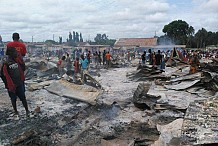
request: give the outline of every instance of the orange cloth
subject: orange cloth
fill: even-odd
[[[107,53],[105,56],[106,60],[110,60],[111,56],[110,53]]]

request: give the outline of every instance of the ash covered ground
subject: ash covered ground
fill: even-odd
[[[53,80],[48,84],[38,85],[39,77],[26,81],[26,94],[30,109],[33,113],[34,117],[26,119],[24,109],[18,99],[18,109],[21,116],[20,121],[15,121],[12,116],[13,112],[9,98],[2,82],[0,82],[0,103],[1,107],[0,114],[0,145],[10,146],[11,145],[26,146],[42,145],[91,146],[122,145],[132,145],[136,146],[141,145],[161,146],[174,145],[181,145],[191,143],[190,138],[186,139],[187,134],[183,132],[183,124],[189,104],[199,100],[217,99],[217,95],[216,86],[211,86],[209,89],[203,86],[204,81],[197,81],[202,79],[202,75],[188,76],[187,74],[188,66],[183,66],[171,68],[167,68],[165,72],[161,72],[153,71],[156,73],[147,75],[146,70],[151,68],[144,67],[138,70],[136,66],[138,59],[124,67],[105,69],[101,67],[97,69],[91,68],[92,73],[96,73],[93,78],[100,83],[102,88],[91,87],[88,85],[68,85],[73,83],[57,82],[60,80]],[[210,79],[207,83],[217,84],[216,79],[217,74],[212,76],[206,75]],[[54,82],[60,83],[59,91],[52,91],[57,88],[50,87]],[[61,87],[74,91],[76,87],[77,95],[62,89]],[[177,86],[184,81],[187,81],[188,86]],[[34,81],[37,86],[28,90]],[[88,96],[91,100],[87,100],[78,95]],[[200,144],[196,140],[195,144]],[[91,99],[95,98],[94,103]],[[41,83],[45,83],[44,79]],[[213,107],[217,108],[215,104]]]

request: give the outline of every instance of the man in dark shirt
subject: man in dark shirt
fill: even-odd
[[[146,60],[146,52],[145,50],[141,57],[142,61],[142,64],[145,64]]]
[[[158,52],[155,56],[156,64],[158,68],[159,70],[160,68],[160,66],[162,62],[162,56],[160,52],[160,50],[158,50]]]
[[[107,64],[106,63],[106,50],[103,51],[103,57],[102,55],[103,61],[103,65]]]

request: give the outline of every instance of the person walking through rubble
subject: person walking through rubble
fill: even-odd
[[[12,37],[13,41],[14,42],[9,42],[6,46],[8,47],[6,48],[11,48],[12,47],[16,48],[17,52],[22,56],[25,56],[27,52],[25,44],[24,44],[18,40],[20,40],[20,38],[19,33],[13,33]]]
[[[106,68],[108,69],[110,66],[111,57],[112,57],[110,53],[109,54],[109,50],[105,56],[106,58]]]
[[[200,63],[198,57],[197,52],[193,52],[193,54],[189,61],[190,66],[190,70],[189,73],[192,74],[196,73],[198,69],[198,67]]]
[[[84,57],[84,55],[81,55],[80,63],[81,69],[81,77],[83,84],[85,80],[86,82],[85,78],[85,75],[88,71],[88,63],[89,63],[87,58]]]
[[[144,51],[144,52],[141,56],[142,64],[144,65],[146,61],[146,51]]]
[[[15,120],[19,120],[19,114],[17,109],[17,105],[16,102],[18,96],[20,100],[21,100],[26,112],[26,116],[29,117],[30,115],[30,113],[28,109],[28,106],[25,94],[25,90],[24,81],[25,80],[24,71],[22,67],[23,64],[18,56],[18,52],[17,52],[15,47],[8,47],[6,51],[6,55],[8,55],[8,57],[6,61],[3,64],[1,71],[1,77],[8,91],[8,94],[11,100],[12,105],[14,110],[14,116]]]
[[[57,64],[59,72],[60,77],[62,77],[64,74],[64,69],[66,65],[66,61],[64,60],[66,60],[66,56],[62,56],[62,57],[58,62]]]

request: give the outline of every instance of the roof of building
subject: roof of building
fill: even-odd
[[[152,46],[156,46],[157,44],[157,38],[119,38],[121,39],[117,40],[114,46],[118,46],[122,47],[123,46],[136,46],[141,47]]]
[[[173,47],[178,48],[186,48],[186,45],[158,45],[153,48],[175,48]]]
[[[78,42],[77,45],[78,47],[89,46],[91,45],[87,42]]]

